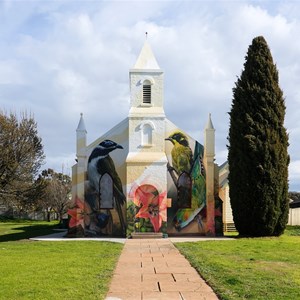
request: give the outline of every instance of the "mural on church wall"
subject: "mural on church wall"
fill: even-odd
[[[127,161],[129,145],[125,122],[121,130],[96,141],[87,148],[84,188],[78,188],[79,194],[73,194],[75,202],[73,208],[68,211],[71,218],[69,224],[69,233],[76,232],[76,236],[100,236],[104,235],[121,236],[129,236],[133,232],[159,232],[176,235],[187,234],[206,234],[206,187],[205,172],[202,160],[204,151],[203,146],[183,132],[171,123],[167,124],[166,135],[161,137],[165,147],[165,151],[159,159],[153,163],[134,164],[129,168]],[[220,219],[220,210],[216,207],[216,220]],[[167,183],[162,184],[161,177],[167,175]],[[163,164],[156,164],[160,159],[164,160]],[[142,152],[137,152],[138,158]]]
[[[126,222],[124,217],[123,208],[126,201],[126,197],[123,191],[121,178],[116,170],[114,161],[110,154],[116,150],[124,150],[123,146],[111,140],[106,139],[94,147],[88,159],[87,166],[87,179],[84,186],[84,199],[80,199],[76,196],[75,207],[68,212],[71,217],[69,225],[70,229],[73,227],[82,231],[85,236],[118,235],[124,236],[126,231]]]
[[[76,196],[73,208],[68,210],[68,215],[70,216],[69,227],[68,235],[70,236],[74,235],[79,236],[84,236],[84,231],[85,223],[88,224],[90,223],[90,217],[91,211],[89,206],[84,204],[84,200],[81,199],[77,196]]]
[[[166,233],[167,211],[167,204],[166,191],[160,193],[152,184],[143,184],[139,185],[133,183],[129,197],[134,199],[129,201],[127,208],[127,218],[128,222],[127,229],[127,237],[133,232],[162,232]]]
[[[172,206],[168,210],[168,225],[167,230],[169,234],[184,233],[196,233],[205,234],[206,208],[205,210],[206,200],[206,187],[205,172],[203,164],[203,155],[204,149],[202,145],[188,137],[188,136],[178,129],[172,129],[166,139],[166,153],[169,161],[167,167],[170,179],[168,183],[168,197],[172,199]]]

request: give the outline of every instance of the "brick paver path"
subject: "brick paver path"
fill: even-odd
[[[169,239],[132,239],[126,241],[125,245],[120,257],[113,276],[108,294],[106,299],[139,300],[204,300],[214,300],[218,299],[212,290],[199,275],[186,259],[182,256]]]

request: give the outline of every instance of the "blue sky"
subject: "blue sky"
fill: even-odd
[[[254,37],[262,34],[268,43],[279,72],[280,84],[286,99],[286,125],[290,139],[290,190],[300,190],[300,93],[299,89],[300,75],[300,2],[296,1],[88,1],[0,1],[0,101],[1,109],[18,113],[25,110],[34,114],[45,149],[47,166],[60,171],[63,163],[65,172],[69,173],[75,158],[75,131],[82,111],[88,132],[88,143],[93,141],[127,116],[129,108],[129,92],[128,71],[134,64],[145,40],[145,31],[149,32],[148,40],[160,66],[165,72],[165,111],[168,118],[199,141],[203,143],[203,129],[207,121],[208,114],[212,113],[213,122],[216,129],[216,162],[222,164],[227,158],[226,146],[233,86],[242,69],[246,52]]]

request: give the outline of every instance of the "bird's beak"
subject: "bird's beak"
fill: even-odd
[[[117,143],[116,148],[123,149],[125,149],[120,145],[118,144]]]
[[[169,137],[170,138],[165,138],[165,141],[169,141],[173,144],[174,144],[173,139]]]

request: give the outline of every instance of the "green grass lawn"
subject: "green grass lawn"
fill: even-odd
[[[220,299],[267,299],[290,300],[300,299],[300,226],[296,227],[288,227],[285,234],[278,238],[241,238],[230,241],[211,241],[192,243],[177,243],[176,246],[187,258],[214,290],[219,295]]]
[[[16,241],[33,237],[54,233],[53,229],[58,228],[59,226],[57,221],[46,222],[44,221],[20,220],[0,220],[0,242],[11,241]]]
[[[115,243],[90,241],[46,242],[38,242],[28,241],[29,237],[52,233],[54,228],[58,226],[57,222],[17,221],[0,222],[0,266],[1,270],[0,283],[0,299],[104,299],[108,289],[110,279],[123,245]],[[205,279],[210,284],[221,299],[279,299],[300,299],[300,226],[296,227],[289,227],[285,234],[278,238],[242,238],[230,241],[203,241],[195,243],[177,243],[176,245]]]
[[[53,233],[52,229],[57,226],[57,223],[37,222],[27,221],[25,222],[12,221],[8,222],[0,222],[0,266],[1,270],[0,283],[0,299],[104,299],[108,289],[110,279],[123,245],[118,243],[90,241],[46,242],[40,242],[25,240],[26,238],[50,233]]]

